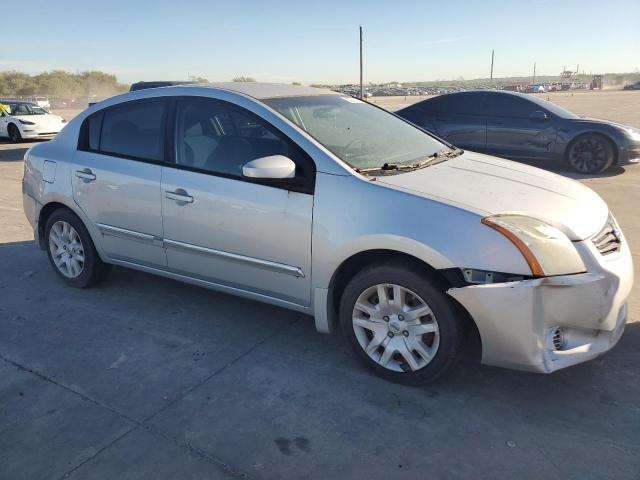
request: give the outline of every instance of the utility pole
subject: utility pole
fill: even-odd
[[[493,77],[494,59],[494,50],[492,49],[491,62],[491,66],[490,79],[492,82]]]
[[[533,71],[533,75],[532,84],[535,84],[536,68],[536,62],[534,62]]]
[[[363,37],[362,26],[359,26],[360,48],[360,99],[364,98],[363,97]]]

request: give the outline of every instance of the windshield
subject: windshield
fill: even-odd
[[[24,103],[18,103],[16,104],[9,104],[8,109],[11,115],[15,116],[24,115],[43,115],[49,113],[44,109],[34,104]]]
[[[356,169],[379,168],[385,164],[403,164],[414,163],[444,150],[451,150],[447,146],[417,128],[385,111],[355,98],[336,95],[320,95],[316,96],[272,98],[263,101],[296,124],[343,161]]]

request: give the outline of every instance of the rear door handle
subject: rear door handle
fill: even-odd
[[[89,182],[96,180],[96,176],[90,169],[86,168],[82,170],[77,170],[75,173],[76,177],[80,178]]]
[[[185,190],[181,189],[177,189],[174,191],[165,191],[165,197],[169,199],[173,200],[179,203],[193,203],[194,198],[188,194]]]

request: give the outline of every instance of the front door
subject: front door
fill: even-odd
[[[0,137],[7,137],[8,135],[8,128],[7,130],[8,122],[8,115],[2,104],[0,102]]]
[[[489,97],[487,123],[487,151],[492,154],[515,159],[550,159],[553,155],[556,137],[556,132],[552,115],[548,112],[544,112],[548,117],[545,119],[535,115],[543,113],[543,109],[535,103],[515,95],[490,93]]]
[[[113,259],[154,267],[166,268],[166,258],[162,245],[163,232],[162,227],[160,183],[164,153],[164,125],[167,108],[164,100],[146,100],[125,103],[99,112],[86,120],[81,133],[81,147],[75,154],[72,170],[74,200],[83,210],[103,237],[101,243],[106,254]]]
[[[284,155],[296,162],[296,175],[311,180],[314,175],[311,159],[296,145],[266,122],[249,112],[224,102],[210,99],[188,98],[177,101],[175,112],[174,152],[175,163],[162,169],[162,202],[164,237],[168,266],[171,271],[209,281],[232,288],[273,297],[300,305],[308,305],[310,301],[311,253],[311,236],[313,201],[312,191],[305,187],[293,191],[282,185],[261,183],[242,177],[242,165],[256,158],[272,155]]]

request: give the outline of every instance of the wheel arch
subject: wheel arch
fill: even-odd
[[[9,135],[9,131],[11,127],[15,127],[20,132],[21,136],[22,134],[20,127],[16,122],[12,120],[13,121],[9,121],[7,125],[7,135]]]
[[[45,230],[46,224],[49,218],[53,212],[60,209],[64,209],[69,211],[77,216],[77,215],[70,207],[63,203],[57,201],[53,201],[46,204],[41,208],[38,216],[37,229],[37,233],[38,237],[37,240],[40,247],[43,251],[46,247],[44,236],[45,236]]]
[[[68,204],[65,199],[60,198],[57,196],[40,208],[37,221],[37,236],[36,241],[41,249],[46,249],[45,232],[46,223],[51,214],[57,210],[64,209],[70,212],[78,218],[86,228],[100,258],[105,262],[105,256],[103,255],[101,245],[98,236],[91,224],[81,211],[73,206]]]
[[[422,259],[410,254],[391,249],[378,248],[358,252],[345,259],[334,272],[329,283],[326,307],[317,305],[316,308],[327,308],[328,331],[332,332],[338,330],[339,320],[339,305],[344,288],[351,278],[368,265],[380,262],[393,262],[408,265],[412,268],[417,268],[434,282],[435,286],[444,293],[451,288],[460,286],[456,268],[437,269]],[[464,318],[466,323],[477,332],[477,328],[471,314],[455,299],[447,294],[448,299],[454,304]]]

